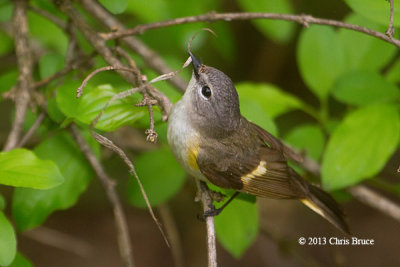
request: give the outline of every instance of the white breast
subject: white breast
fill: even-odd
[[[175,104],[169,116],[168,123],[168,131],[167,136],[169,145],[175,157],[180,164],[190,175],[202,180],[207,181],[207,180],[204,176],[197,168],[193,168],[189,162],[189,150],[190,145],[198,144],[197,143],[199,139],[198,135],[191,125],[186,108],[184,104],[185,96]]]

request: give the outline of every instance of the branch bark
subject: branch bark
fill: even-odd
[[[389,38],[393,38],[394,30],[393,24],[394,14],[394,0],[389,0],[390,4],[390,16],[388,28],[386,32],[385,33]]]
[[[394,202],[382,195],[367,187],[363,185],[359,185],[346,189],[354,198],[368,206],[372,207],[400,222],[400,205]],[[303,168],[316,176],[321,177],[320,171],[321,167],[318,163],[313,160],[309,158],[305,158],[300,164]]]
[[[121,40],[131,49],[138,54],[144,58],[145,63],[149,65],[149,67],[155,70],[160,74],[169,73],[173,71],[155,51],[151,49],[146,45],[138,39],[132,36],[127,36]],[[126,30],[125,26],[106,10],[97,1],[93,0],[80,0],[83,8],[111,31],[116,29],[121,30]],[[183,79],[178,76],[176,76],[168,80],[182,92],[186,90],[187,84]]]
[[[117,67],[123,67],[124,65],[112,52],[112,51],[106,44],[104,39],[100,37],[94,29],[86,22],[81,14],[75,9],[70,0],[53,0],[56,6],[65,14],[70,18],[76,28],[78,28],[89,42],[99,54],[103,57],[106,62],[112,66]],[[170,100],[163,93],[159,91],[155,88],[151,86],[147,86],[144,90],[146,90],[148,94],[158,101],[158,105],[159,105],[164,115],[169,114],[172,104]],[[125,80],[134,85],[137,85],[141,78],[129,72],[119,71],[118,72]],[[139,69],[137,73],[140,73]]]
[[[231,13],[219,13],[212,12],[201,15],[178,18],[164,21],[141,25],[135,27],[130,29],[117,31],[117,32],[104,33],[100,35],[106,40],[114,39],[137,34],[142,34],[146,31],[153,29],[166,27],[183,24],[203,22],[214,22],[224,20],[224,21],[241,20],[266,19],[292,21],[307,27],[311,24],[327,25],[335,27],[344,28],[364,33],[371,36],[378,38],[387,42],[391,43],[400,48],[400,40],[389,37],[383,33],[364,27],[339,21],[314,17],[309,15],[294,15],[288,14],[266,13],[253,13],[249,12]]]
[[[15,118],[12,124],[12,127],[4,147],[4,152],[13,149],[17,144],[20,137],[28,106],[30,99],[30,92],[32,88],[33,80],[32,74],[33,72],[33,65],[32,58],[28,36],[28,32],[27,9],[29,0],[16,0],[14,3],[13,24],[15,48],[16,51],[19,74],[17,84],[12,93],[10,94],[11,98],[15,100],[16,108]]]
[[[115,189],[116,182],[109,177],[89,146],[80,134],[78,129],[75,125],[71,125],[70,130],[72,135],[78,144],[81,150],[91,165],[102,184],[113,207],[115,222],[118,234],[118,242],[121,256],[124,262],[125,266],[131,267],[134,266],[131,246],[129,238],[129,232],[127,224],[125,215],[121,204]]]
[[[207,241],[208,261],[208,267],[217,267],[217,263],[216,240],[216,234],[215,229],[214,216],[206,216]],[[199,197],[202,203],[203,207],[203,212],[208,211],[213,204],[213,200],[210,195],[207,185],[203,182],[196,179],[196,183],[198,190]]]

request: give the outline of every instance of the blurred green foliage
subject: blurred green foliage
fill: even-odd
[[[3,266],[8,266],[13,261],[16,254],[17,245],[16,238],[13,227],[5,215],[1,210],[0,213],[0,265]]]
[[[400,61],[397,48],[390,44],[358,32],[318,25],[301,28],[292,23],[283,21],[256,20],[251,22],[264,38],[278,44],[293,43],[297,49],[297,67],[303,81],[319,103],[314,105],[276,85],[265,82],[243,81],[236,83],[243,115],[277,136],[280,131],[277,121],[283,117],[290,117],[293,126],[283,135],[284,141],[322,164],[322,186],[328,190],[344,189],[379,174],[398,147],[400,130],[399,105]],[[22,231],[39,226],[55,211],[72,207],[87,188],[93,175],[90,166],[65,128],[72,122],[77,123],[99,159],[101,154],[99,146],[88,134],[89,125],[112,97],[130,86],[115,73],[103,72],[95,76],[84,89],[83,97],[76,99],[76,90],[84,79],[94,68],[107,65],[98,55],[93,61],[93,68],[76,70],[59,81],[40,89],[46,97],[48,116],[36,133],[41,142],[31,150],[19,149],[0,153],[0,183],[16,187],[12,200],[12,214],[18,230]],[[200,34],[193,43],[192,51],[206,46],[207,52],[230,64],[240,51],[230,22],[217,22],[211,26],[205,23],[189,24],[150,31],[139,38],[158,53],[175,70],[182,65],[188,40],[205,25],[217,32],[218,38],[208,42],[208,35]],[[185,174],[166,146],[166,123],[162,122],[159,110],[155,108],[156,129],[161,143],[157,149],[141,153],[136,157],[135,166],[152,205],[162,204],[176,195],[183,186]],[[226,11],[223,1],[178,1],[159,0],[153,1],[129,0],[101,1],[106,8],[129,26],[206,13],[214,10],[218,12]],[[254,198],[234,200],[222,214],[216,217],[217,236],[223,246],[235,257],[240,257],[256,238],[259,226],[257,206]],[[44,79],[65,67],[67,50],[69,43],[67,34],[45,18],[30,10],[28,18],[32,46],[39,51],[34,76],[36,80]],[[136,94],[127,98],[115,100],[108,107],[96,126],[99,131],[113,131],[127,125],[137,128],[148,128],[149,121],[146,107],[132,107],[142,99]],[[344,0],[353,11],[344,18],[345,22],[357,24],[384,32],[389,20],[389,4],[383,0]],[[11,266],[31,266],[28,260],[17,252],[15,233],[8,218],[0,211],[0,264],[7,267],[14,260]],[[236,0],[238,11],[297,13],[292,1]],[[0,92],[7,92],[16,84],[18,72],[15,65],[5,65],[0,71]],[[128,202],[136,207],[146,207],[136,180],[132,177],[126,190]],[[0,27],[0,57],[14,53],[13,39],[5,27]],[[31,5],[41,8],[67,22],[66,17],[48,0],[32,0]],[[179,92],[167,82],[158,82],[155,86],[175,102],[180,98]],[[12,1],[0,0],[0,22],[10,22],[12,13]],[[140,57],[132,52],[132,56],[149,80],[157,75]],[[76,32],[77,43],[85,54],[94,50],[81,34]],[[38,115],[29,114],[24,130],[28,130]],[[309,120],[305,123],[294,116],[300,111]],[[102,32],[102,27],[86,14],[88,20]],[[390,189],[400,195],[398,183]],[[4,211],[5,201],[0,196],[0,209]],[[182,77],[189,78],[189,72],[183,72]],[[334,112],[332,106],[339,107],[340,112]],[[394,19],[395,25],[400,26],[400,20]],[[394,17],[400,17],[398,7]],[[228,195],[233,193],[228,190],[221,190]],[[108,44],[114,46],[116,41]]]

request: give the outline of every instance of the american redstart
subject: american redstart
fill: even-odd
[[[280,199],[298,199],[314,211],[326,219],[342,231],[349,233],[348,227],[344,219],[342,210],[333,198],[327,193],[306,181],[287,164],[287,159],[298,160],[295,154],[279,140],[265,130],[243,117],[240,112],[238,94],[231,79],[222,72],[214,68],[202,64],[189,52],[193,65],[193,73],[189,84],[182,98],[174,106],[169,116],[168,131],[168,141],[174,155],[178,161],[188,173],[196,178],[216,185],[223,188],[227,188],[261,197]]]

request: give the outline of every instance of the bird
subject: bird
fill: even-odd
[[[174,156],[187,173],[195,178],[205,182],[211,183],[221,188],[232,189],[239,193],[245,193],[259,197],[277,199],[297,199],[345,233],[349,233],[349,228],[344,218],[344,214],[341,208],[331,195],[305,180],[288,165],[288,160],[298,161],[299,157],[288,147],[270,133],[241,115],[238,94],[232,81],[226,74],[215,68],[203,64],[189,51],[193,67],[193,73],[187,88],[183,96],[173,107],[169,115],[167,136],[169,145]],[[217,215],[220,211],[206,215]]]

